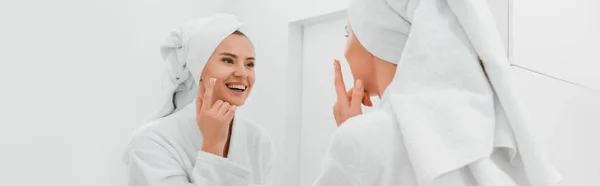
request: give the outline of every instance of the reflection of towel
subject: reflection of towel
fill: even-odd
[[[521,185],[546,186],[557,185],[561,177],[550,164],[528,128],[528,120],[515,89],[515,77],[509,66],[490,10],[486,0],[354,0],[348,10],[349,22],[357,38],[369,52],[380,58],[398,65],[394,79],[386,91],[403,134],[408,155],[419,183],[426,185],[445,174],[466,166],[469,168],[479,185],[515,185],[515,183],[490,160],[492,154],[501,156],[524,173],[529,183],[517,183]]]
[[[224,14],[218,14],[211,17],[203,18],[199,18],[188,21],[172,31],[165,42],[160,48],[161,54],[165,61],[165,76],[163,82],[163,95],[160,101],[163,103],[161,109],[154,115],[152,119],[163,117],[172,113],[184,107],[189,103],[193,101],[198,94],[197,84],[205,64],[222,40],[240,28],[243,24],[236,20],[235,16]]]

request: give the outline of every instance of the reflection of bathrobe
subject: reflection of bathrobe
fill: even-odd
[[[200,131],[195,122],[195,102],[193,102],[180,111],[150,123],[134,135],[123,158],[129,169],[129,186],[236,186],[259,185],[270,185],[269,180],[273,157],[272,142],[265,131],[257,125],[241,117],[235,117],[233,127],[228,157],[225,158],[201,151],[202,139]]]

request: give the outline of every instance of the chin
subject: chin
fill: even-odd
[[[245,103],[245,101],[236,101],[238,102],[235,101],[233,102],[232,102],[229,104],[235,105],[239,107],[239,106],[243,106]]]
[[[231,104],[232,105],[241,106],[245,104],[245,100],[246,99],[242,100],[239,98],[229,98],[225,100],[223,100]]]

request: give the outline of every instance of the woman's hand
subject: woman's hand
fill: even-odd
[[[336,121],[338,127],[346,120],[351,117],[362,114],[361,104],[364,104],[368,106],[372,106],[369,96],[365,93],[363,83],[360,79],[356,80],[354,87],[347,91],[346,90],[344,83],[340,65],[338,60],[334,60],[334,64],[335,78],[334,82],[337,96],[337,101],[333,108],[334,117]]]
[[[203,96],[198,96],[196,104],[196,122],[199,128],[203,138],[202,147],[202,151],[203,151],[224,157],[225,146],[228,140],[228,134],[231,122],[237,107],[221,100],[217,100],[212,106],[213,88],[217,79],[213,78],[212,77],[208,83],[204,83],[205,89]]]

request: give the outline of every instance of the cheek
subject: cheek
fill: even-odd
[[[348,59],[350,51],[349,53],[349,50],[350,42],[348,39],[345,45],[344,51],[344,55],[346,58],[347,59]]]
[[[344,54],[347,60],[351,70],[354,76],[362,79],[364,77],[359,77],[362,75],[368,72],[367,65],[370,59],[368,54],[365,50],[360,50],[363,48],[359,46],[360,44],[354,40],[350,39],[349,39],[347,44],[346,47],[345,54]]]
[[[202,79],[207,81],[211,78],[219,78],[215,75],[218,74],[219,65],[219,61],[215,58],[213,58],[211,57],[204,67],[201,75]]]
[[[227,79],[231,75],[233,70],[230,68],[224,65],[220,64],[215,64],[217,65],[210,66],[213,68],[208,69],[206,74],[207,74],[206,78],[215,78],[218,80],[223,81]]]
[[[363,61],[369,58],[369,54],[361,45],[356,38],[350,37],[346,43],[344,55],[349,62],[350,63],[354,63]]]

